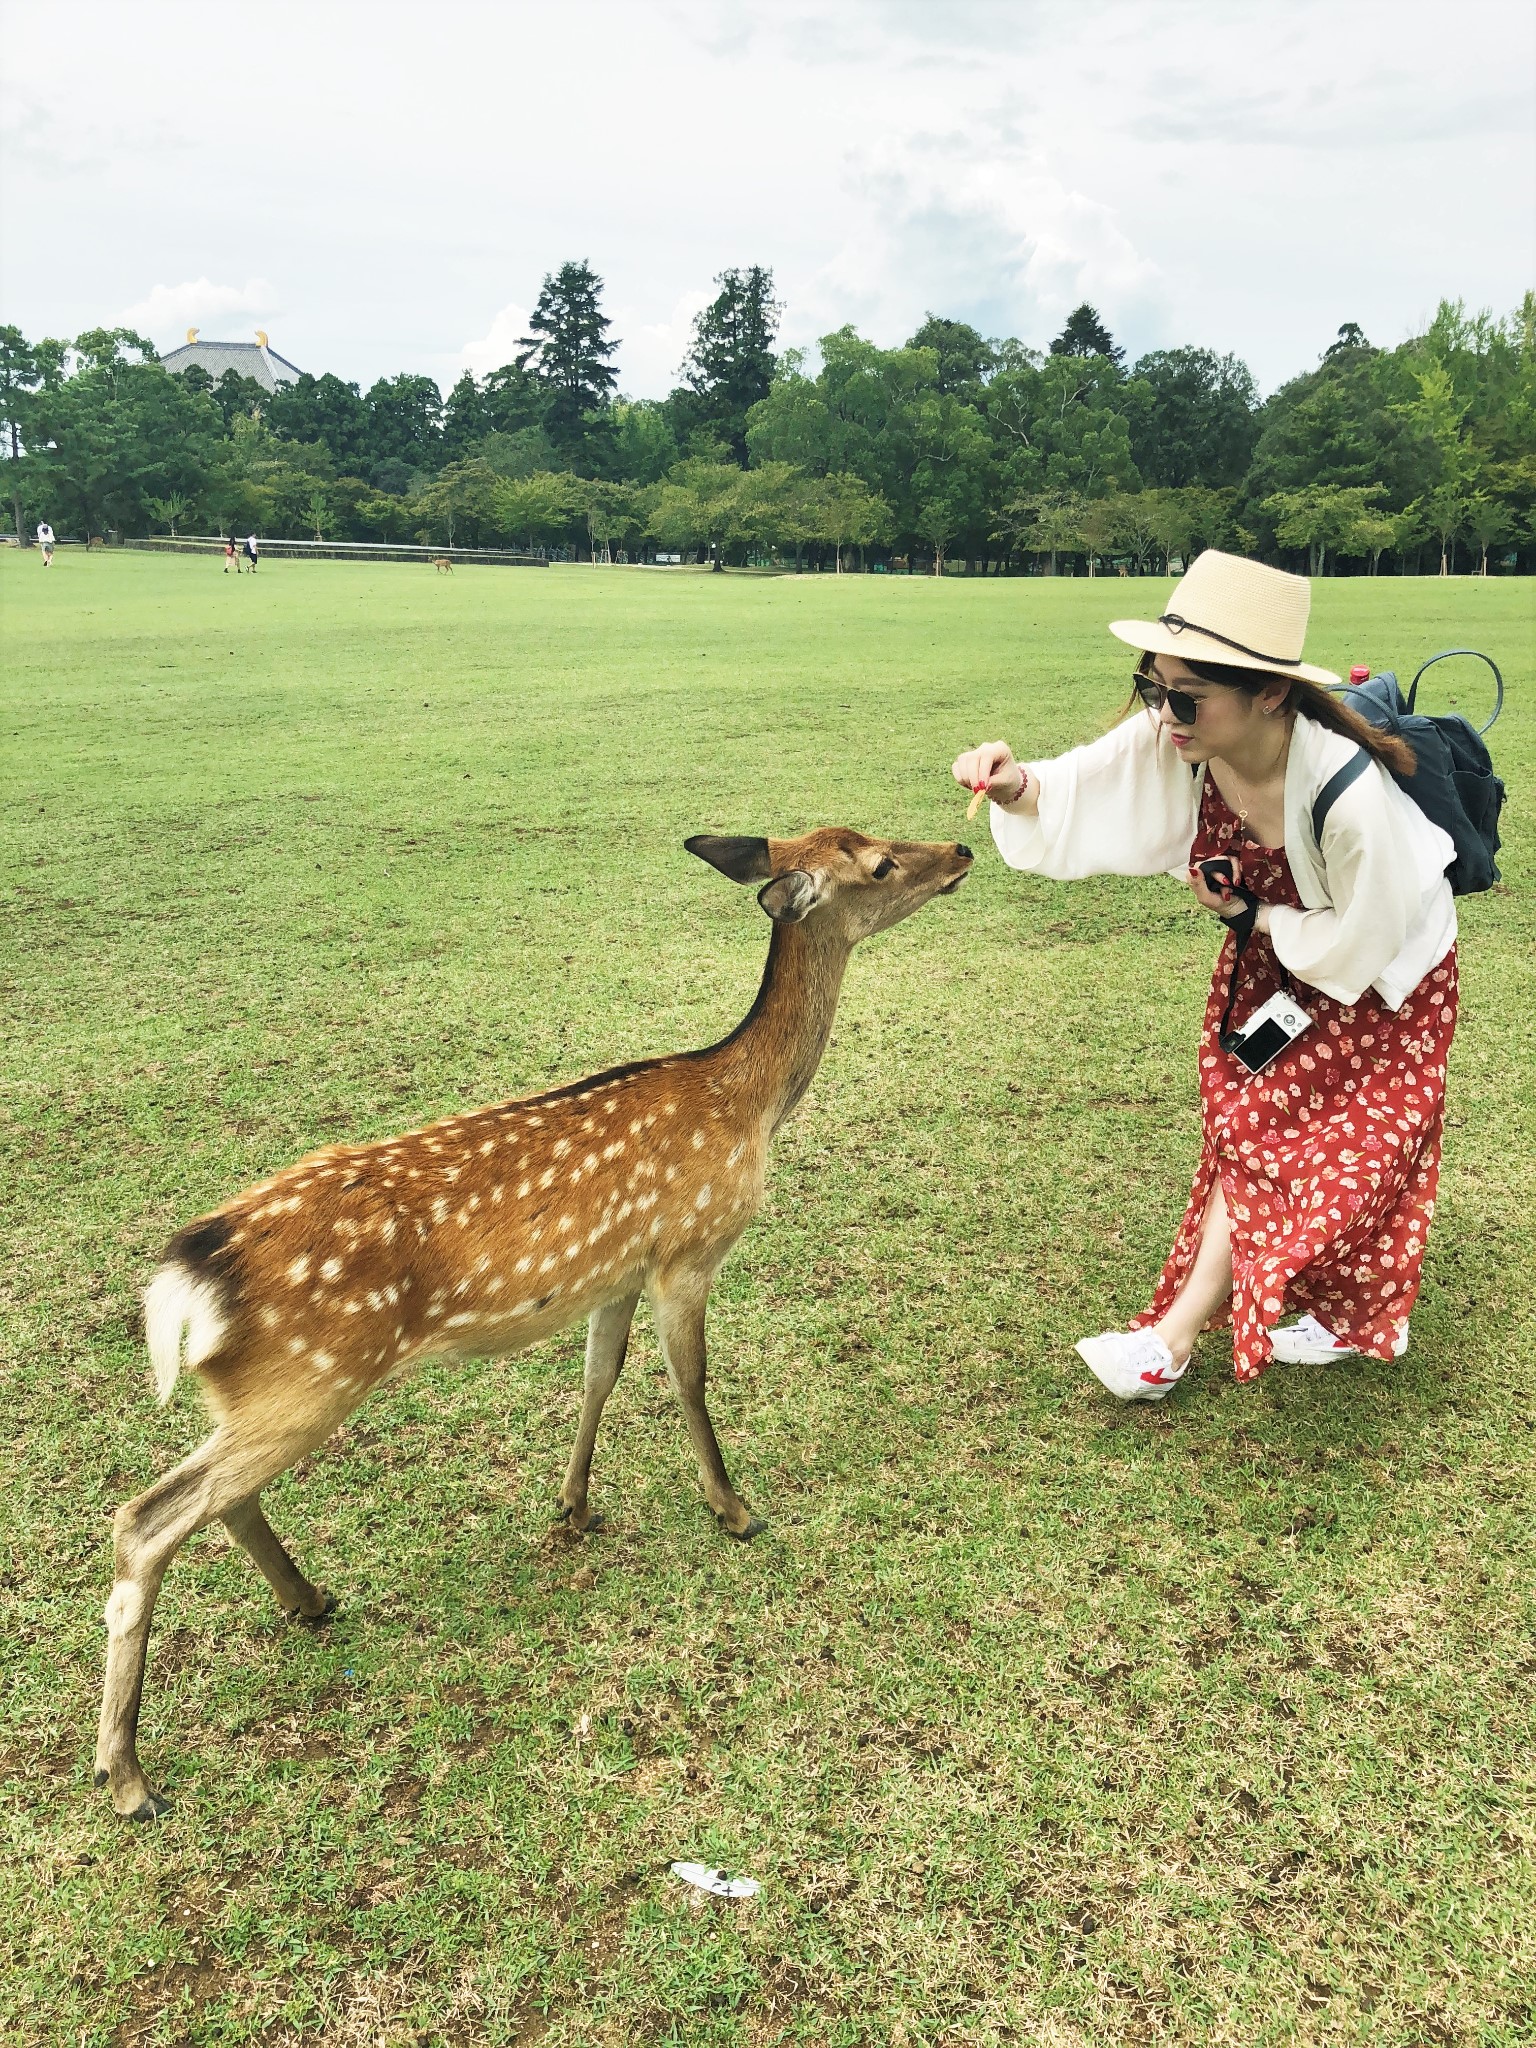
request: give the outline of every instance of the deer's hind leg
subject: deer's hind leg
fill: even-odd
[[[117,1813],[140,1821],[155,1818],[168,1804],[151,1789],[137,1757],[136,1737],[149,1636],[156,1599],[170,1562],[187,1538],[198,1529],[240,1507],[328,1433],[334,1418],[300,1417],[285,1426],[247,1435],[226,1420],[186,1459],[145,1492],[119,1509],[114,1522],[114,1583],[105,1614],[109,1637],[95,1765],[95,1784],[109,1787]],[[268,1529],[271,1544],[287,1559]]]
[[[319,1621],[334,1611],[336,1601],[328,1592],[314,1586],[301,1572],[265,1518],[257,1493],[226,1509],[221,1518],[230,1534],[243,1546],[271,1586],[284,1612],[305,1621]]]
[[[559,1497],[559,1512],[580,1533],[601,1525],[601,1516],[592,1516],[588,1506],[588,1490],[593,1452],[602,1411],[622,1369],[639,1290],[631,1295],[595,1308],[589,1320],[584,1372],[584,1397],[578,1432]]]

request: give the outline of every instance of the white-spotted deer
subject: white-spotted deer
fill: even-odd
[[[391,1140],[330,1147],[307,1157],[179,1232],[145,1292],[147,1338],[160,1401],[168,1401],[182,1366],[195,1370],[216,1427],[199,1449],[115,1516],[115,1582],[105,1610],[109,1641],[95,1769],[120,1814],[148,1820],[165,1808],[137,1761],[136,1730],[153,1607],[170,1560],[191,1533],[220,1518],[295,1617],[318,1621],[334,1604],[299,1571],[261,1512],[260,1490],[327,1438],[379,1382],[424,1358],[509,1355],[588,1317],[583,1408],[558,1507],[579,1532],[594,1526],[587,1491],[599,1416],[620,1372],[639,1294],[648,1294],[670,1380],[687,1418],[706,1498],[728,1533],[744,1542],[762,1530],[729,1481],[705,1405],[705,1309],[714,1273],[761,1204],[769,1140],[809,1087],[827,1042],[851,948],[960,884],[973,858],[964,845],[887,842],[830,827],[791,841],[695,836],[687,847],[737,883],[763,883],[758,899],[773,923],[767,966],[752,1010],[731,1036],[705,1050],[623,1066],[546,1094],[470,1111]]]

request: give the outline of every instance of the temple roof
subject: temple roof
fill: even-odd
[[[181,373],[195,364],[206,371],[215,384],[230,369],[253,380],[269,391],[296,381],[302,373],[298,368],[271,348],[263,334],[256,342],[203,341],[196,338],[197,330],[189,330],[188,341],[161,357],[162,366],[171,374]]]

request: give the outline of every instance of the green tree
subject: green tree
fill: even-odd
[[[612,407],[611,468],[612,476],[645,486],[657,484],[682,455],[665,404],[654,402],[619,398]]]
[[[1472,457],[1463,436],[1463,425],[1470,403],[1457,395],[1452,375],[1442,363],[1431,359],[1413,364],[1417,394],[1400,408],[1434,450],[1438,462],[1433,480],[1417,502],[1421,515],[1440,543],[1440,575],[1449,574],[1448,553],[1465,520],[1471,495]]]
[[[437,384],[427,376],[408,373],[376,381],[365,396],[368,454],[375,473],[384,464],[391,461],[410,465],[414,470],[435,470],[440,459],[442,438],[442,398]]]
[[[616,345],[607,338],[612,322],[601,312],[602,281],[586,261],[565,263],[557,273],[545,276],[516,367],[532,372],[547,396],[543,423],[553,443],[567,458],[587,457],[595,428],[609,404],[617,379],[611,361]]]
[[[526,541],[529,550],[566,543],[584,520],[589,486],[584,480],[570,473],[538,472],[522,480],[501,480],[498,493],[499,517],[503,531]]]
[[[1050,354],[1057,356],[1102,357],[1118,369],[1124,362],[1124,349],[1116,345],[1092,304],[1084,301],[1070,314],[1062,331],[1050,344]]]
[[[147,497],[145,501],[146,508],[154,520],[167,526],[170,536],[176,537],[178,523],[191,508],[192,500],[180,492],[172,492],[166,498]]]
[[[954,393],[973,396],[1000,365],[998,350],[969,324],[928,313],[923,322],[906,344],[907,348],[931,350],[937,361],[937,389],[944,394]]]
[[[1511,536],[1511,521],[1505,507],[1485,491],[1474,491],[1466,501],[1465,520],[1466,530],[1480,551],[1480,574],[1486,578],[1489,547]]]
[[[509,530],[506,503],[506,479],[482,457],[472,457],[445,465],[412,499],[416,515],[431,526],[434,539],[439,532],[448,544],[483,545]]]
[[[76,373],[44,382],[29,405],[28,428],[39,487],[52,494],[65,517],[91,534],[112,526],[143,532],[150,519],[148,500],[178,494],[198,498],[209,477],[222,423],[209,397],[190,391],[162,368],[151,343],[127,330],[97,330],[82,335],[75,344]]]
[[[808,538],[823,540],[833,545],[836,571],[842,573],[844,548],[853,547],[861,550],[891,537],[893,523],[890,508],[859,477],[844,473],[835,473],[818,481],[808,496],[797,499],[790,489],[783,494],[786,505],[791,509],[793,521],[784,531],[792,541],[803,526]]]
[[[1257,391],[1250,371],[1238,357],[1192,347],[1149,353],[1135,364],[1132,377],[1148,394],[1131,415],[1131,457],[1146,484],[1178,489],[1197,484],[1218,487],[1238,484],[1249,466],[1258,433]]]
[[[274,434],[303,443],[319,442],[327,447],[338,466],[358,469],[367,465],[373,452],[369,410],[355,382],[346,382],[328,372],[317,378],[307,373],[271,394],[265,412]]]
[[[1274,522],[1276,535],[1282,547],[1307,549],[1309,555],[1308,574],[1322,576],[1329,551],[1338,552],[1350,547],[1359,523],[1380,493],[1377,488],[1348,488],[1331,485],[1311,485],[1292,491],[1274,494],[1263,506]]]
[[[746,429],[748,412],[769,393],[775,369],[773,345],[782,308],[773,296],[773,272],[760,266],[728,269],[714,279],[720,289],[715,299],[695,317],[692,344],[680,371],[694,402],[691,409],[697,421],[711,430],[742,468],[748,463]]]

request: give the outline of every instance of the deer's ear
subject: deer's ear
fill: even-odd
[[[768,842],[766,838],[740,837],[699,834],[684,840],[685,849],[710,864],[727,877],[740,884],[765,881],[772,873]]]
[[[758,892],[758,901],[769,917],[777,923],[791,924],[801,921],[823,899],[825,876],[800,870],[792,870],[776,877]]]

